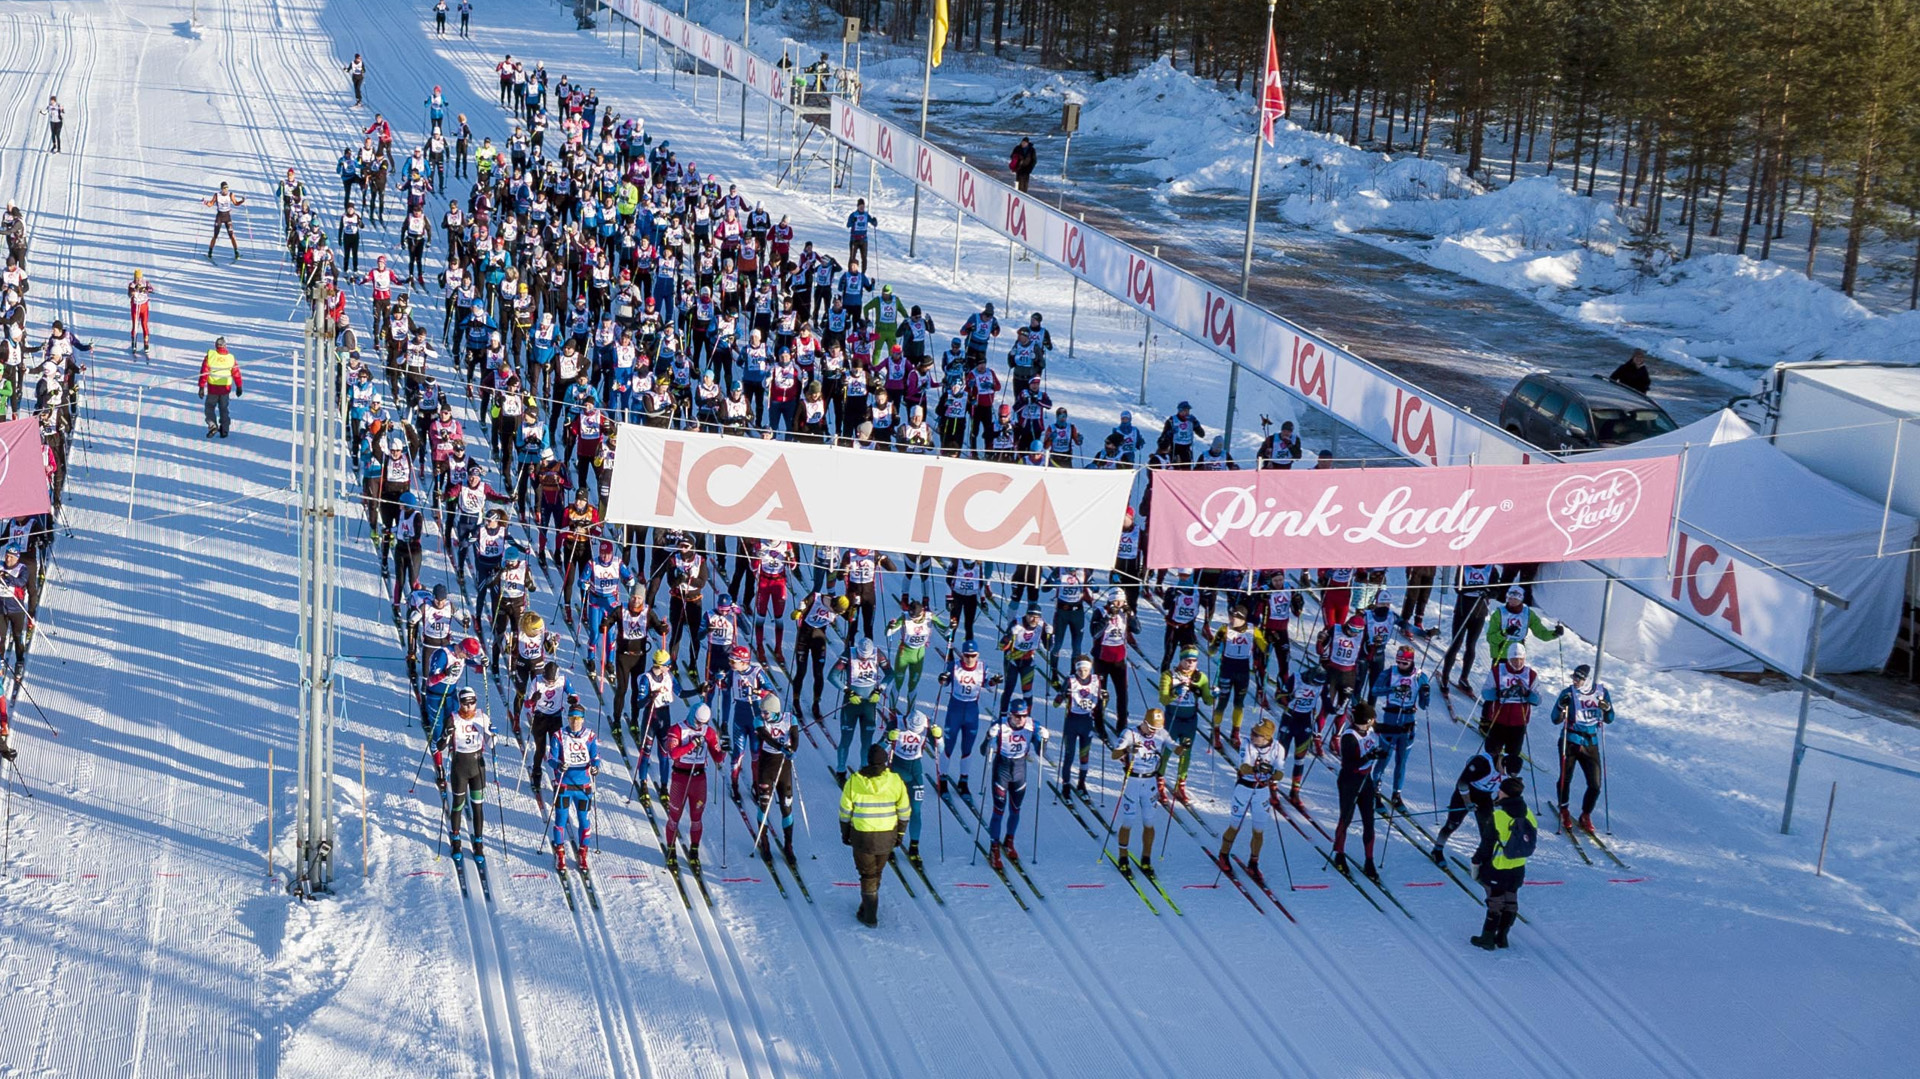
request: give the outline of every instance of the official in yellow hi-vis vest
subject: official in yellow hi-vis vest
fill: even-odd
[[[224,337],[218,337],[204,357],[198,380],[198,392],[203,402],[207,430],[206,437],[228,437],[230,428],[229,397],[240,397],[243,392],[242,373],[234,355],[228,351]]]
[[[1485,922],[1481,934],[1470,939],[1470,943],[1485,950],[1506,949],[1510,929],[1519,916],[1517,896],[1525,881],[1526,864],[1537,843],[1538,829],[1537,820],[1524,799],[1524,783],[1517,775],[1502,780],[1491,814],[1491,827],[1482,833],[1480,844],[1473,857],[1478,879],[1487,893]]]
[[[889,769],[889,752],[884,746],[876,744],[869,749],[867,766],[849,776],[842,790],[839,816],[843,843],[853,847],[862,896],[857,918],[866,925],[877,926],[878,894],[881,878],[894,847],[906,837],[912,809],[907,787],[898,774]]]

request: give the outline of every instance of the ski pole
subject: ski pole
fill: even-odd
[[[26,690],[24,686],[24,675],[20,674],[17,684],[20,690],[27,698],[55,738],[60,736],[58,731],[44,711],[37,703],[30,690]]]
[[[1174,821],[1174,803],[1172,797],[1165,798],[1167,809],[1167,823],[1162,836],[1162,849],[1160,853],[1164,859],[1167,847],[1169,845],[1171,832]],[[1152,852],[1149,849],[1146,853],[1150,856]]]
[[[1096,865],[1106,856],[1107,846],[1111,843],[1114,836],[1117,817],[1127,789],[1127,785],[1131,778],[1131,753],[1127,759],[1120,790],[1116,798],[1115,806],[1109,821],[1106,837],[1103,841],[1103,845],[1095,860]]]
[[[770,816],[770,808],[772,796],[777,793],[778,788],[792,757],[783,757],[780,767],[776,772],[768,806],[761,806],[761,821],[753,838],[753,847],[757,852],[764,837]]]
[[[1424,705],[1421,711],[1422,720],[1426,722],[1428,727],[1428,735],[1426,739],[1428,745],[1430,780],[1430,796],[1431,804],[1438,806],[1437,791],[1437,777],[1435,769],[1433,746],[1433,736],[1428,709]],[[1442,692],[1446,692],[1443,687]]]
[[[1541,795],[1530,745],[1530,723],[1528,727],[1523,728],[1523,742],[1526,748],[1526,757],[1534,796],[1532,800],[1537,815],[1539,802]]]
[[[993,760],[997,750],[998,739],[994,738],[989,747],[989,753],[984,760],[982,787],[991,795],[990,779],[993,769]],[[984,815],[976,812],[976,823],[973,830],[973,843],[974,851],[969,861],[970,866],[977,864],[977,860],[980,849],[978,838],[980,831],[984,825]]]
[[[940,790],[940,750],[937,746],[929,755],[932,760],[936,791]],[[944,814],[939,814],[937,807],[934,811],[936,816],[940,847],[940,854],[942,862],[944,862]]]
[[[1280,845],[1284,868],[1287,875],[1290,892],[1297,890],[1294,884],[1290,868],[1290,861],[1287,854],[1285,835],[1284,829],[1281,828],[1276,801],[1270,799],[1269,804],[1270,818]]]
[[[1247,802],[1229,830],[1237,833],[1251,808],[1252,799],[1250,795]],[[1213,887],[1217,888],[1218,883],[1225,871],[1227,860],[1230,857],[1223,844],[1220,854],[1220,861]]]
[[[1605,749],[1605,730],[1608,723],[1604,722],[1600,725],[1599,744],[1600,769],[1605,812],[1604,826],[1607,833],[1611,837],[1610,814],[1610,786],[1607,780],[1607,759]]]
[[[813,853],[814,845],[811,835],[810,822],[805,802],[799,791],[799,773],[796,769],[792,775],[794,787],[794,801],[799,804],[803,824],[810,850],[810,858],[817,859],[817,853]]]
[[[724,872],[728,867],[728,847],[727,843],[728,827],[728,815],[722,809],[722,868]],[[716,773],[713,779],[713,785],[717,787],[722,781]]]
[[[409,795],[413,794],[417,786],[417,782],[423,768],[426,757],[431,746],[430,742],[423,746],[422,756],[416,766],[416,771],[413,781],[410,785],[407,793]]]

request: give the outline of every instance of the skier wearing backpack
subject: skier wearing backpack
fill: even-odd
[[[1472,860],[1477,868],[1476,877],[1487,892],[1486,915],[1481,934],[1470,939],[1470,943],[1489,951],[1508,947],[1508,932],[1519,916],[1517,894],[1524,883],[1526,862],[1537,844],[1538,822],[1524,800],[1524,782],[1516,776],[1501,781],[1499,798],[1492,811],[1492,828],[1484,834]]]

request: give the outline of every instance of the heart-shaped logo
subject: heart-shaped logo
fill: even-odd
[[[1555,486],[1550,494],[1546,511],[1551,524],[1567,541],[1565,557],[1589,549],[1619,530],[1632,519],[1640,504],[1642,487],[1638,475],[1627,468],[1613,468],[1594,475],[1579,474],[1568,477]]]

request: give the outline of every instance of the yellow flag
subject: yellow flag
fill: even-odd
[[[932,18],[931,64],[936,68],[942,63],[944,41],[949,29],[949,21],[947,0],[934,0]]]

